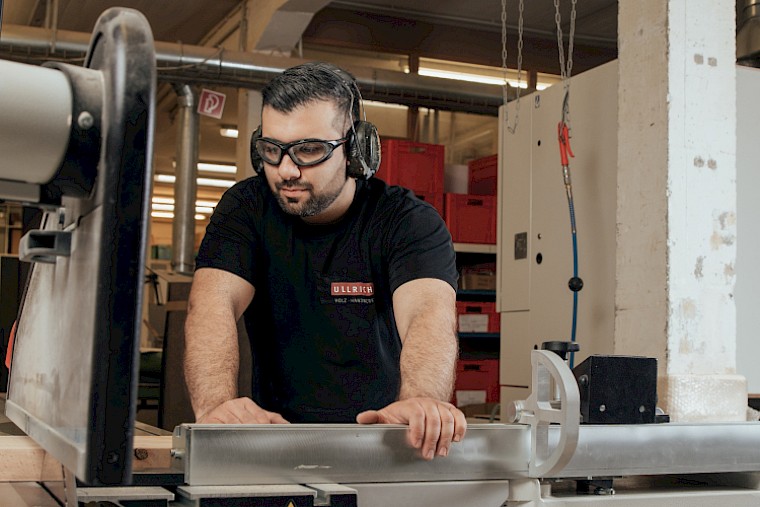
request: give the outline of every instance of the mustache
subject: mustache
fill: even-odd
[[[297,182],[298,181],[289,180],[276,183],[276,188],[279,190],[284,189],[282,188],[301,190],[311,190],[311,185]]]

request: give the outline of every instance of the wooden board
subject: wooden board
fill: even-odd
[[[18,482],[59,481],[63,480],[63,469],[60,463],[30,438],[25,436],[0,436],[0,482]],[[171,436],[135,436],[134,441],[134,451],[133,470],[137,472],[152,469],[168,469],[170,465]]]

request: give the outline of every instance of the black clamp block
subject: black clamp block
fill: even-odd
[[[578,343],[574,342],[566,341],[547,341],[543,342],[541,346],[542,350],[547,350],[553,352],[559,356],[563,361],[567,361],[567,354],[573,352],[578,352],[580,348]]]

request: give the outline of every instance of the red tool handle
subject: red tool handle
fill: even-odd
[[[14,320],[9,337],[9,341],[7,350],[6,354],[5,363],[6,368],[10,371],[12,354],[15,338],[17,323],[18,322]]]
[[[560,122],[558,125],[558,136],[559,146],[561,158],[561,162],[564,167],[569,165],[568,153],[570,157],[574,157],[570,144],[569,137],[569,129],[566,123]]]

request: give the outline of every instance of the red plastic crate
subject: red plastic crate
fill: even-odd
[[[495,302],[476,302],[456,301],[458,330],[460,332],[500,333],[500,314],[496,311]]]
[[[469,194],[478,195],[497,195],[498,154],[489,156],[470,161],[468,164],[468,190]]]
[[[454,242],[496,244],[496,197],[492,196],[465,194],[456,194],[448,193],[444,195],[445,205],[445,219],[452,236]]]
[[[391,185],[398,185],[409,189],[417,193],[426,195],[443,194],[444,190],[444,145],[417,143],[405,140],[389,139],[382,139],[381,144],[381,164],[376,176]]]
[[[445,217],[444,212],[445,212],[444,203],[444,197],[442,193],[431,194],[427,193],[415,192],[416,197],[433,205],[442,217]]]
[[[457,402],[457,391],[485,391],[487,403],[499,401],[499,363],[498,359],[485,359],[481,360],[458,360],[457,367],[457,374],[455,384],[454,404],[459,405]]]

